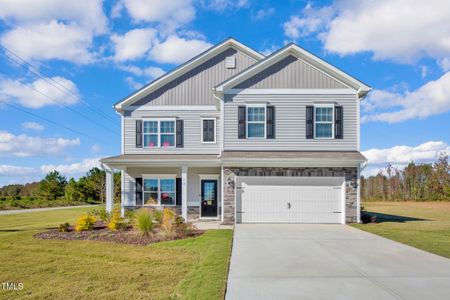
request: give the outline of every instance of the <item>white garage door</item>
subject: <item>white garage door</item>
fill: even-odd
[[[342,190],[342,185],[289,185],[289,181],[286,185],[263,184],[242,182],[241,187],[240,207],[241,223],[342,223],[343,219]]]

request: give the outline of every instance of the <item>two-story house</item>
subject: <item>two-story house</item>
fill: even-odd
[[[370,91],[370,87],[294,44],[289,44],[267,57],[231,38],[216,45],[147,85],[114,105],[114,109],[121,115],[122,147],[120,155],[103,159],[102,163],[107,171],[107,209],[112,209],[113,188],[111,170],[122,170],[122,192],[121,205],[123,210],[144,207],[172,207],[188,221],[199,219],[217,219],[227,223],[343,223],[358,222],[360,201],[359,185],[360,167],[366,160],[360,152],[360,100]]]

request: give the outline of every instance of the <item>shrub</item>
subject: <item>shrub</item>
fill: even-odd
[[[84,214],[80,216],[80,217],[77,221],[76,226],[75,224],[75,229],[77,232],[84,231],[92,230],[96,221],[95,217],[89,214]]]
[[[160,224],[162,224],[163,218],[163,212],[160,210],[155,209],[155,210],[152,211],[152,216],[153,220],[159,223]]]
[[[124,218],[121,217],[121,211],[120,207],[116,207],[113,211],[112,214],[107,214],[110,216],[109,219],[108,228],[112,230],[113,231],[115,231],[119,229],[123,229],[127,227],[127,224]]]
[[[59,231],[61,232],[65,232],[69,231],[70,224],[67,222],[60,224],[58,228]]]
[[[148,210],[144,208],[140,208],[135,214],[135,226],[139,229],[142,234],[142,235],[147,236],[152,231],[154,227],[154,223],[152,217],[152,215],[149,210]]]
[[[103,208],[97,209],[93,209],[90,213],[90,214],[95,216],[99,219],[105,223],[109,223],[111,219],[111,214],[107,212],[105,208],[101,207]]]
[[[175,213],[171,210],[167,208],[164,208],[163,213],[161,228],[166,236],[172,239],[175,235],[175,225],[174,227],[175,219]]]

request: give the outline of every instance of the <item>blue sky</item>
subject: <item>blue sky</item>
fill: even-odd
[[[231,36],[266,55],[292,41],[373,87],[373,92],[362,102],[361,149],[370,160],[365,174],[372,174],[389,162],[401,168],[410,160],[421,162],[433,161],[437,154],[450,148],[450,5],[444,1],[408,1],[396,0],[364,1],[351,0],[333,1],[293,1],[216,0],[210,1],[169,0],[124,0],[103,2],[98,0],[62,1],[55,0],[35,1],[2,0],[0,6],[0,185],[40,179],[46,171],[57,168],[67,176],[79,176],[98,163],[98,158],[120,153],[120,119],[111,106],[115,102],[146,83],[214,44]],[[403,9],[406,2],[410,9]],[[55,126],[55,122],[67,128]]]

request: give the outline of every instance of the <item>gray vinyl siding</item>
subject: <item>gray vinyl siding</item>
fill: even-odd
[[[300,59],[290,55],[250,78],[233,87],[235,89],[245,89],[249,88],[256,89],[267,89],[271,88],[288,89],[332,89],[347,88],[347,87],[335,79],[318,70]]]
[[[222,82],[244,69],[255,63],[256,60],[233,48],[228,49],[212,58],[195,68],[170,82],[147,96],[133,104],[134,106],[147,105],[215,105],[215,100],[212,93],[212,88]],[[225,60],[227,56],[234,56],[236,59],[236,68],[232,69],[227,69],[225,65]]]
[[[219,111],[205,110],[204,111],[198,110],[193,111],[185,110],[166,110],[162,111],[138,110],[127,111],[124,118],[124,154],[159,154],[163,153],[198,154],[219,154],[221,139],[221,124]],[[136,120],[144,118],[177,118],[184,121],[184,148],[136,148]],[[216,118],[216,143],[201,143],[201,118]]]
[[[357,150],[358,137],[357,124],[358,113],[357,106],[359,103],[355,95],[228,95],[224,105],[224,113],[225,117],[224,126],[224,150],[259,151],[348,151]],[[325,101],[333,103],[343,106],[344,114],[343,119],[344,139],[306,139],[306,105],[314,105],[314,101],[319,104]],[[248,104],[265,102],[275,106],[275,125],[276,139],[238,139],[238,106]]]
[[[125,171],[123,191],[124,191],[124,206],[135,206],[135,178],[140,177],[144,174],[176,174],[176,177],[181,178],[181,165],[180,168],[129,168]],[[187,200],[188,206],[200,206],[200,174],[216,175],[220,174],[220,168],[209,167],[211,168],[188,168],[187,185]],[[218,202],[220,207],[220,193],[218,193]],[[218,183],[218,191],[220,191],[220,179]]]

